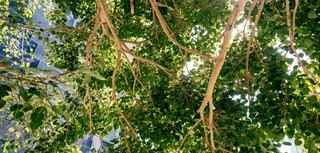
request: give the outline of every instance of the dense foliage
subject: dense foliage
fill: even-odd
[[[314,0],[268,0],[250,1],[245,5],[234,26],[226,26],[236,2],[221,0],[117,0],[111,0],[106,3],[92,0],[78,1],[72,0],[32,1],[20,0],[16,1],[0,0],[0,42],[8,56],[0,61],[0,108],[6,115],[1,118],[9,118],[15,125],[8,134],[4,149],[9,150],[24,147],[30,152],[59,152],[74,151],[80,148],[72,145],[77,139],[81,139],[85,134],[98,135],[103,138],[113,129],[120,129],[119,137],[103,149],[112,152],[207,152],[279,152],[280,144],[302,146],[310,152],[320,152],[320,121],[318,120],[320,108],[319,96],[320,86],[320,1]],[[61,74],[29,67],[29,63],[20,59],[25,55],[12,45],[21,38],[28,39],[34,35],[46,45],[48,64],[63,70]],[[221,35],[229,27],[234,28],[233,39],[229,47],[227,55],[212,94],[214,107],[211,124],[209,107],[205,109],[203,119],[197,111],[206,95],[211,72],[220,58],[222,42]],[[32,14],[38,10],[42,10],[51,27],[47,29],[40,29],[38,23],[32,22]],[[82,20],[74,27],[66,25],[68,13]],[[214,145],[205,138],[213,135]],[[285,135],[295,143],[286,142]],[[208,127],[212,124],[213,133]],[[7,60],[14,60],[13,64]]]

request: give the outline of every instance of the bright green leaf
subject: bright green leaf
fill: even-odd
[[[90,72],[92,71],[88,68],[79,68],[78,70],[83,73],[88,74],[92,73]]]
[[[106,80],[106,78],[105,78],[97,71],[92,71],[91,76],[92,76],[100,80]]]

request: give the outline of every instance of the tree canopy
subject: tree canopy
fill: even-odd
[[[0,0],[0,42],[7,55],[0,63],[0,107],[2,112],[7,112],[3,117],[8,118],[15,124],[7,138],[4,149],[9,150],[25,147],[28,152],[69,152],[80,149],[72,144],[86,134],[98,135],[103,139],[113,129],[119,129],[119,136],[103,149],[112,152],[279,152],[280,145],[291,145],[302,146],[310,152],[320,152],[320,124],[319,120],[320,104],[320,68],[320,0],[314,0],[177,0],[88,0],[82,1],[70,0],[18,1]],[[30,39],[34,35],[46,45],[48,64],[59,68],[62,72],[58,74],[37,68],[31,68],[28,62],[21,60],[22,53],[12,45],[20,38]],[[41,23],[35,23],[32,19],[36,10],[41,10],[50,25],[47,29],[38,28]],[[69,12],[80,21],[74,26],[66,26]],[[287,143],[285,136],[293,141]],[[19,35],[22,30],[26,35]],[[8,63],[9,59],[16,62]]]

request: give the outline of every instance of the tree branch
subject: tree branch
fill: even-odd
[[[231,41],[232,32],[234,24],[240,12],[246,4],[247,0],[238,0],[229,19],[226,27],[225,28],[224,33],[220,36],[224,39],[223,40],[219,56],[216,61],[216,63],[214,68],[211,74],[208,85],[206,94],[204,99],[200,107],[197,112],[199,112],[202,120],[204,120],[204,110],[208,103],[210,103],[209,117],[209,127],[208,125],[211,135],[211,141],[213,141],[213,110],[214,108],[212,98],[213,90],[217,79],[224,63],[228,48]],[[211,142],[211,146],[213,151],[217,149],[214,146],[214,142]]]
[[[308,76],[314,79],[314,80],[318,80],[312,75],[314,74],[310,73],[309,72],[302,62],[302,61],[299,56],[295,47],[294,42],[294,37],[295,21],[292,22],[292,26],[291,23],[290,10],[289,1],[290,0],[286,0],[286,13],[287,19],[288,31],[290,40],[290,44],[291,48],[292,49],[294,53],[296,58],[297,58],[299,65],[302,69],[303,73],[304,73]],[[295,0],[295,5],[293,19],[294,21],[296,16],[295,14],[299,4],[299,0]],[[317,98],[318,99],[320,99],[320,97],[318,95],[316,88],[313,86],[311,86],[312,90],[314,94]],[[319,84],[318,86],[320,87]]]
[[[258,22],[262,12],[264,6],[265,0],[261,0],[260,3],[257,15],[256,16],[253,27],[252,27],[250,39],[247,46],[246,57],[246,63],[245,68],[246,78],[248,94],[247,95],[248,101],[250,104],[250,79],[249,66],[249,62],[250,52],[252,45],[251,47],[254,37],[255,37],[255,33]]]
[[[160,12],[158,8],[157,3],[155,0],[150,0],[152,8],[154,11],[157,17],[164,32],[166,34],[170,41],[171,41],[180,48],[190,53],[193,53],[203,58],[208,60],[213,58],[209,55],[203,54],[196,50],[190,49],[182,45],[174,38],[170,32],[169,28],[166,22]]]

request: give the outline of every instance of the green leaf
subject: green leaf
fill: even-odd
[[[3,84],[0,84],[0,97],[3,97],[9,95],[9,92],[7,91],[11,91],[11,87],[8,86]]]
[[[91,80],[91,75],[89,74],[87,74],[83,80],[82,83],[83,85],[88,84]]]
[[[11,106],[10,109],[11,112],[19,110],[24,107],[23,106],[22,104],[15,104]]]
[[[315,11],[313,10],[308,13],[308,17],[309,19],[313,19],[317,18],[317,15]]]
[[[39,73],[41,70],[42,69],[28,67],[22,67],[23,70],[28,73],[29,72],[35,73]]]
[[[4,107],[6,105],[6,101],[5,101],[0,98],[0,109]]]
[[[314,95],[313,95],[309,97],[308,96],[307,100],[312,103],[316,103],[317,101],[317,97]]]
[[[295,145],[298,146],[302,144],[302,141],[296,138],[294,141]]]
[[[56,106],[53,106],[51,107],[52,111],[53,111],[57,114],[61,115],[67,120],[69,120],[69,115],[63,112]]]
[[[61,62],[58,62],[54,64],[54,67],[61,69],[65,69],[66,67],[66,65]]]
[[[281,144],[290,146],[293,145],[289,142],[285,142]]]
[[[46,108],[41,106],[42,107],[37,107],[33,112],[31,115],[31,120],[34,121],[40,121],[44,119],[46,111]]]
[[[21,86],[19,86],[19,93],[22,98],[25,102],[28,102],[31,97],[29,97],[27,93],[23,87]]]
[[[92,73],[90,72],[92,71],[88,68],[79,68],[78,70],[83,73],[88,74]]]
[[[314,43],[311,39],[305,39],[304,42],[304,44],[308,47],[312,46]]]
[[[38,96],[42,95],[41,94],[41,93],[38,89],[34,87],[31,87],[27,90],[29,94],[34,94]]]
[[[281,147],[281,144],[280,143],[277,143],[273,145],[277,147],[279,147],[277,148]]]
[[[22,109],[22,111],[27,112],[33,109],[32,105],[28,104],[30,103],[25,103]]]
[[[47,82],[54,87],[58,87],[58,85],[54,82],[50,80],[50,81]]]
[[[30,123],[30,127],[33,131],[39,128],[42,124],[42,122],[31,121]]]
[[[1,70],[0,73],[0,75],[7,75],[8,74],[7,71],[5,71]]]
[[[106,80],[106,78],[105,78],[97,71],[92,71],[92,74],[90,74],[94,77],[95,77],[100,80]]]
[[[42,107],[38,107],[32,112],[31,117],[30,127],[33,131],[34,130],[40,127],[41,126],[46,115],[46,111],[47,111],[45,107],[41,106]]]
[[[100,80],[105,80],[107,79],[103,77],[99,72],[94,70],[95,71],[92,71],[88,68],[80,68],[79,71],[83,73],[87,74]]]
[[[18,111],[14,111],[13,114],[14,118],[17,119],[21,118],[24,114],[24,112]]]

